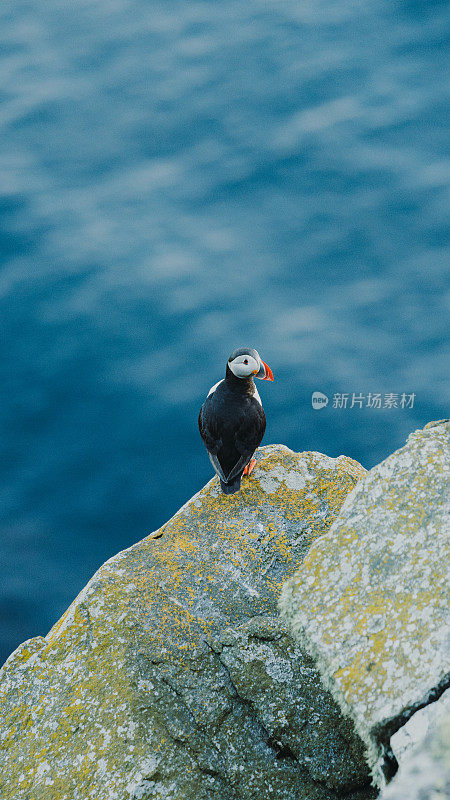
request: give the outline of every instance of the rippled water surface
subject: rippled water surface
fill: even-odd
[[[346,453],[370,468],[402,444],[409,431],[448,414],[449,360],[445,347],[448,265],[445,230],[449,170],[446,122],[446,3],[390,0],[219,0],[212,2],[165,0],[47,0],[43,3],[3,0],[0,9],[0,314],[2,333],[0,437],[1,654],[4,658],[22,639],[46,632],[103,560],[154,530],[211,477],[211,469],[196,429],[198,409],[208,388],[222,376],[229,351],[244,343],[256,347],[275,372],[275,383],[261,385],[268,422],[265,443],[282,442],[296,450],[318,450],[333,456]],[[415,393],[413,408],[332,408],[334,393]],[[326,392],[331,402],[319,412],[311,408],[311,392]]]

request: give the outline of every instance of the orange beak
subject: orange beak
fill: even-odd
[[[273,373],[269,366],[264,362],[262,361],[263,366],[265,367],[265,371],[266,373],[263,379],[264,380],[268,380],[272,381],[274,380]]]

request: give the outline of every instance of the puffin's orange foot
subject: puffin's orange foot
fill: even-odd
[[[243,475],[249,475],[252,471],[256,464],[256,460],[255,459],[251,459],[251,460],[246,466],[243,471]]]

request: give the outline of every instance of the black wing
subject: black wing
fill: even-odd
[[[249,461],[262,440],[266,426],[266,420],[264,411],[260,403],[253,399],[246,413],[245,417],[241,422],[234,435],[234,446],[239,457],[226,479],[229,482],[239,475],[243,470]]]
[[[266,420],[263,408],[253,397],[250,403],[245,409],[245,415],[241,416],[237,427],[230,438],[230,430],[222,441],[222,432],[223,420],[221,424],[214,414],[204,413],[209,398],[207,398],[200,411],[198,419],[199,430],[212,464],[219,477],[225,482],[229,482],[239,475],[249,461],[262,440],[266,425]]]
[[[240,454],[251,456],[259,445],[263,438],[266,426],[266,419],[264,411],[260,403],[253,398],[249,410],[236,431],[235,436],[235,446]]]
[[[209,453],[216,455],[222,445],[222,440],[217,427],[214,423],[214,418],[209,419],[211,420],[207,424],[203,414],[205,404],[203,404],[200,410],[198,420],[199,429],[201,437],[202,438]]]
[[[214,417],[210,417],[209,423],[206,422],[204,413],[204,408],[207,401],[205,401],[200,410],[198,420],[199,429],[201,437],[206,447],[211,462],[214,469],[221,479],[226,482],[227,480],[217,456],[217,454],[222,447],[222,439],[218,430],[217,425],[214,421]]]

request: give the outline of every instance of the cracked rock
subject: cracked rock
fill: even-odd
[[[274,747],[281,753],[288,755],[306,770],[313,780],[335,790],[346,792],[365,783],[367,776],[363,747],[349,720],[343,716],[331,695],[322,686],[319,674],[310,656],[303,652],[289,635],[276,616],[256,617],[234,629],[224,631],[220,637],[221,649],[220,662],[224,665],[239,696],[251,707],[269,735]]]
[[[414,723],[414,730],[405,731],[406,735],[402,736],[403,741],[395,741],[403,732],[404,728],[392,737],[391,743],[400,763],[399,771],[387,788],[383,791],[380,800],[448,800],[450,793],[450,689],[440,699],[415,714],[405,726],[405,730]],[[411,739],[412,743],[405,743],[404,738]]]
[[[397,761],[390,739],[416,712],[437,700],[449,685],[449,625],[450,615],[448,586],[449,540],[449,459],[450,423],[442,419],[410,434],[405,445],[368,473],[347,496],[336,520],[325,535],[316,541],[296,574],[285,584],[280,603],[285,621],[296,640],[313,656],[324,682],[345,715],[350,718],[367,749],[367,756],[376,784],[381,787],[395,773]]]
[[[315,539],[328,531],[349,491],[366,470],[344,455],[334,460],[318,453],[294,453],[281,445],[260,448],[256,469],[234,496],[221,495],[216,477],[157,532],[109,560],[98,571],[47,636],[26,641],[6,662],[0,679],[0,796],[2,800],[242,800],[335,800],[345,793],[346,800],[366,800],[373,795],[368,771],[343,721],[317,681],[318,700],[314,698],[312,666],[275,622],[261,624],[253,618],[274,615],[282,582],[291,576]],[[337,725],[336,733],[327,732],[322,700]],[[297,677],[305,696],[294,700],[292,683]],[[332,769],[315,749],[326,745]],[[238,644],[250,661],[239,666]],[[347,777],[343,762],[350,753]],[[268,662],[263,670],[259,657]]]

